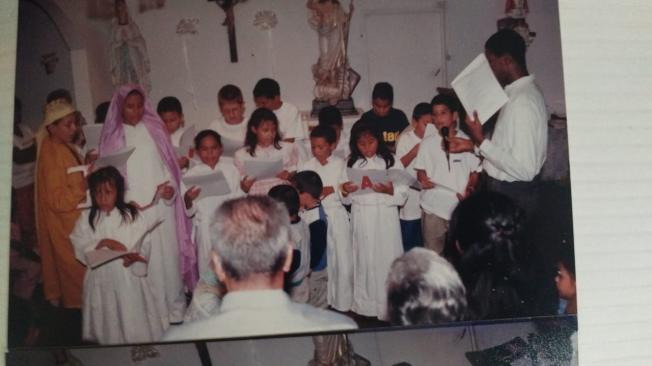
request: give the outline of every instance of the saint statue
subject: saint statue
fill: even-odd
[[[315,83],[314,94],[316,103],[336,105],[348,102],[352,108],[351,94],[360,80],[360,75],[350,67],[347,56],[347,47],[350,22],[354,8],[351,0],[348,13],[344,11],[338,0],[308,0],[307,6],[311,13],[308,24],[318,33],[319,55],[317,63],[312,66],[312,72]]]
[[[115,0],[115,16],[112,20],[111,24],[110,43],[108,52],[113,85],[116,87],[126,84],[142,84],[148,93],[151,89],[151,84],[149,76],[150,68],[150,63],[146,44],[136,23],[130,18],[125,0]]]

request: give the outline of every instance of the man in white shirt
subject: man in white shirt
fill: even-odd
[[[528,73],[525,58],[526,44],[520,35],[513,30],[503,29],[490,37],[485,44],[485,53],[494,74],[504,89],[509,99],[501,109],[493,133],[488,138],[483,135],[482,126],[474,112],[473,118],[466,118],[471,140],[451,138],[450,152],[472,151],[474,149],[484,158],[483,167],[486,173],[487,189],[509,195],[531,217],[536,210],[537,204],[539,174],[546,157],[548,112],[541,92],[534,82],[534,76]]]
[[[290,239],[290,225],[288,211],[282,204],[266,196],[250,196],[225,202],[216,213],[215,227],[221,234],[221,239],[213,244],[213,260],[217,277],[224,285],[227,291],[218,314],[202,320],[171,327],[163,337],[165,341],[251,336],[356,329],[357,325],[351,318],[305,304],[293,303],[283,289],[284,273],[289,270],[292,258],[292,245]]]

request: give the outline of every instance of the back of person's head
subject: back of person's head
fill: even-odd
[[[295,174],[292,178],[292,184],[295,186],[299,193],[307,193],[315,199],[319,199],[320,196],[323,189],[323,183],[320,177],[316,172],[308,170],[309,171],[302,171]]]
[[[240,89],[236,85],[228,84],[219,89],[217,96],[219,106],[226,102],[235,102],[240,104],[244,103],[243,95]]]
[[[430,104],[426,103],[418,103],[414,108],[413,110],[412,117],[414,120],[419,120],[422,116],[427,115],[431,115],[432,113],[432,108]]]
[[[254,98],[265,97],[263,98],[272,99],[276,97],[276,96],[280,96],[280,87],[277,81],[269,78],[261,78],[255,85],[253,92]]]
[[[485,43],[485,50],[498,57],[509,55],[521,68],[526,69],[526,60],[525,56],[526,50],[526,44],[522,36],[512,29],[504,28],[493,34]]]
[[[227,277],[236,281],[245,281],[252,275],[261,274],[271,276],[282,271],[287,258],[290,241],[290,223],[288,211],[284,205],[267,196],[249,196],[224,202],[217,211],[215,221],[213,226],[215,234],[213,244],[213,248],[219,257],[221,267]]]
[[[526,281],[524,273],[521,269],[523,213],[509,197],[495,192],[479,192],[460,202],[452,214],[447,237],[448,250],[466,288],[470,318],[475,319],[500,318],[527,315],[528,309],[533,306],[526,302],[525,295]]]
[[[393,88],[391,84],[387,82],[377,82],[374,86],[372,93],[372,100],[378,99],[388,101],[391,105],[394,99],[394,95]]]
[[[336,127],[343,127],[343,118],[341,113],[339,109],[333,106],[328,106],[321,109],[318,116],[318,123],[321,127],[321,125],[326,125]]]
[[[268,195],[270,197],[281,203],[283,203],[287,209],[290,216],[294,217],[298,215],[300,206],[300,202],[299,195],[297,191],[293,186],[286,184],[275,186],[269,190]]]
[[[433,107],[436,105],[443,105],[447,107],[451,113],[456,112],[458,112],[459,107],[457,102],[453,96],[446,94],[437,94],[431,101],[430,106]]]
[[[386,283],[388,297],[387,301],[388,315],[390,322],[395,325],[409,325],[432,324],[463,320],[465,315],[467,302],[464,286],[458,274],[450,263],[433,251],[423,248],[415,248],[393,261]]]
[[[104,123],[110,104],[108,100],[97,105],[96,109],[95,110],[95,123]]]
[[[157,106],[157,112],[159,115],[166,112],[175,112],[182,116],[183,112],[182,107],[180,100],[173,96],[166,96],[160,100]]]
[[[55,100],[62,99],[66,101],[67,103],[72,104],[72,97],[70,91],[69,91],[65,89],[57,89],[52,91],[47,95],[46,99],[46,103],[49,103]]]
[[[310,138],[324,138],[328,144],[334,144],[337,140],[337,134],[335,130],[332,126],[328,125],[317,125],[310,133]]]

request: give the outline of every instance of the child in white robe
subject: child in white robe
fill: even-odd
[[[351,237],[352,233],[349,214],[344,207],[336,190],[340,176],[345,168],[345,161],[339,157],[332,155],[337,143],[336,132],[330,125],[319,125],[312,130],[310,136],[311,148],[313,156],[310,160],[299,165],[298,171],[315,171],[321,179],[323,184],[323,189],[320,195],[321,199],[321,204],[324,209],[328,219],[327,243],[328,273],[328,287],[327,296],[329,305],[338,311],[345,312],[351,309],[353,293],[353,266]]]
[[[189,156],[190,152],[188,151],[183,152],[179,151],[181,137],[186,130],[184,117],[181,102],[175,97],[169,96],[161,99],[157,106],[157,112],[165,124],[166,129],[169,135],[172,144],[179,154],[178,161],[180,169],[188,169],[190,162]]]
[[[292,172],[296,171],[298,155],[295,145],[281,140],[278,130],[279,123],[275,113],[265,108],[259,108],[252,113],[247,125],[247,133],[245,139],[245,146],[235,152],[234,164],[241,174],[241,187],[243,191],[251,195],[266,195],[271,188],[277,185],[286,184]],[[283,169],[273,176],[259,179],[247,176],[245,166],[247,161],[274,162],[281,160]]]
[[[403,205],[407,198],[408,186],[401,184],[374,182],[371,186],[372,192],[353,194],[359,190],[365,189],[365,179],[360,182],[353,182],[344,169],[341,180],[340,192],[343,198],[351,202],[353,237],[354,285],[352,311],[361,315],[377,317],[381,320],[387,320],[386,307],[387,297],[385,283],[392,261],[403,253],[398,211],[397,207]],[[403,169],[401,162],[391,154],[374,123],[362,119],[352,126],[350,145],[351,155],[347,163],[348,167],[360,170],[380,170]]]
[[[213,130],[219,134],[222,140],[222,145],[225,150],[221,159],[224,161],[228,160],[232,162],[234,151],[229,145],[239,148],[243,146],[247,129],[247,124],[245,104],[241,90],[236,85],[228,84],[218,90],[217,100],[220,116],[208,124],[207,129]]]
[[[182,190],[184,194],[184,202],[188,216],[192,218],[193,226],[193,238],[197,246],[199,273],[201,277],[207,272],[213,272],[210,265],[212,244],[219,233],[211,233],[211,227],[214,222],[214,214],[222,203],[227,200],[245,195],[239,187],[240,174],[231,162],[222,161],[221,156],[223,151],[219,134],[212,130],[202,130],[195,138],[195,148],[201,163],[188,170],[184,177],[201,176],[221,172],[225,177],[230,193],[219,196],[208,196],[198,198],[201,192],[201,188],[194,186],[186,188],[182,183]]]
[[[146,209],[139,212],[135,206],[124,202],[125,187],[124,180],[116,168],[109,166],[98,170],[89,176],[89,189],[91,193],[92,208],[83,212],[70,236],[78,260],[88,266],[83,284],[82,327],[83,340],[103,344],[143,343],[158,341],[169,324],[165,309],[160,309],[144,273],[133,271],[139,264],[142,269],[148,255],[150,242],[148,233],[162,218],[157,209]],[[94,251],[106,249],[123,252],[132,252],[117,259],[93,268],[88,255]],[[138,241],[143,243],[137,247]]]

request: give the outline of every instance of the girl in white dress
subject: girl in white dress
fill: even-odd
[[[240,179],[239,173],[230,161],[222,161],[221,156],[223,151],[220,134],[212,130],[202,130],[195,138],[195,148],[201,162],[187,171],[184,177],[199,176],[213,174],[221,172],[225,177],[230,193],[219,196],[209,196],[198,198],[201,192],[200,188],[195,186],[189,187],[181,186],[184,192],[184,202],[188,216],[192,218],[193,226],[192,235],[197,246],[199,273],[202,277],[213,271],[209,265],[211,258],[211,251],[215,234],[211,235],[211,227],[214,222],[214,214],[224,201],[245,195],[239,187]]]
[[[244,147],[235,152],[234,163],[241,175],[241,189],[250,195],[266,195],[272,187],[282,184],[288,184],[289,176],[296,170],[298,161],[298,154],[294,143],[282,141],[279,132],[279,122],[274,112],[265,108],[258,108],[252,114],[248,122]],[[246,176],[245,161],[267,161],[272,162],[282,160],[282,170],[272,177],[262,179]]]
[[[390,181],[384,183],[376,182],[371,188],[373,192],[362,194],[352,194],[364,188],[351,181],[346,169],[344,169],[341,180],[340,192],[344,200],[353,203],[351,208],[353,237],[353,298],[352,311],[361,315],[377,317],[382,320],[386,320],[386,296],[385,282],[393,260],[401,255],[403,251],[398,212],[398,206],[405,204],[408,187],[402,184],[394,184]],[[378,170],[403,169],[401,162],[390,152],[373,123],[366,121],[358,121],[352,126],[350,144],[351,154],[347,163],[348,168],[363,170]]]
[[[91,193],[92,207],[81,214],[70,237],[77,259],[88,266],[83,284],[82,317],[83,340],[103,344],[141,343],[158,341],[167,327],[168,321],[167,314],[161,312],[158,303],[142,270],[146,265],[150,244],[148,232],[162,219],[156,209],[146,209],[140,212],[135,206],[124,201],[125,189],[124,179],[116,168],[109,166],[98,170],[89,176],[89,189]],[[109,250],[131,253],[93,268],[92,253],[98,250]]]

